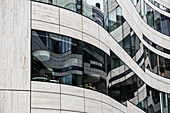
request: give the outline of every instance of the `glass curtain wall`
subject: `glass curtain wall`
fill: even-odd
[[[129,100],[129,101],[143,110],[148,113],[162,113],[161,110],[164,113],[168,113],[168,109],[169,103],[168,105],[169,99],[168,94],[154,89],[148,86],[127,66],[123,63],[120,65],[119,61],[120,61],[118,57],[114,57],[116,56],[111,52],[110,60],[117,61],[114,65],[117,66],[112,68],[111,67],[110,75],[108,75],[107,79],[109,79],[108,84],[108,95],[125,105],[126,105],[126,101]]]
[[[139,1],[140,0],[131,0],[134,6],[138,6],[137,5]]]
[[[149,87],[127,66],[111,51],[109,56],[101,50],[87,43],[69,37],[47,32],[32,30],[32,67],[32,72],[31,77],[33,81],[39,81],[59,83],[72,85],[86,88],[107,94],[113,98],[125,105],[127,100],[138,106],[142,109],[148,113],[159,113],[162,111],[168,113],[170,98],[169,94],[164,93],[156,90]],[[95,21],[106,29],[130,56],[144,69],[145,67],[151,71],[157,74],[165,77],[170,78],[169,72],[170,68],[170,61],[160,56],[149,50],[145,47],[143,45],[135,33],[129,25],[124,19],[122,15],[121,9],[115,0],[104,1],[104,9],[101,5],[103,2],[98,1],[84,0],[35,0],[38,1],[43,2],[63,7],[79,13]],[[155,11],[150,7],[142,0],[132,0],[138,11],[146,22],[152,27],[161,32],[169,33],[169,26],[166,26],[169,22],[168,18]],[[103,12],[103,10],[107,12],[105,15]]]
[[[169,105],[170,107],[169,101],[170,99],[169,94],[162,92],[159,91],[150,87],[143,82],[134,72],[125,65],[124,66],[124,71],[121,72],[123,73],[116,76],[120,76],[121,74],[121,77],[114,77],[114,81],[111,77],[112,81],[109,81],[109,88],[108,86],[109,96],[110,96],[125,105],[127,100],[129,101],[143,110],[147,113],[169,113]],[[117,67],[120,68],[122,67]],[[115,73],[117,73],[116,71]],[[120,70],[119,71],[120,73]]]
[[[110,56],[101,50],[89,44],[73,38],[65,36],[47,32],[35,30],[32,30],[32,36],[31,40],[32,44],[31,67],[31,77],[32,81],[37,81],[57,83],[72,85],[85,88],[104,93],[115,99],[121,103],[125,105],[127,100],[138,106],[140,108],[148,113],[160,113],[160,111],[164,111],[164,113],[168,113],[169,108],[170,98],[169,94],[164,93],[151,88],[146,85],[127,65],[123,62],[110,50]],[[145,52],[145,56],[148,55],[149,60],[151,60],[160,57],[157,63],[153,62],[150,63],[152,69],[158,70],[158,74],[165,75],[168,71],[170,62],[163,58],[159,56],[155,56],[154,53]]]
[[[64,7],[65,8],[76,12],[78,7],[77,6],[77,0],[53,0],[53,4],[56,5],[61,6],[59,7]]]
[[[144,69],[144,65],[142,60],[144,59],[143,54],[143,45],[135,33],[127,22],[123,17],[122,15],[122,11],[118,4],[115,0],[109,0],[104,4],[105,12],[108,12],[104,15],[105,21],[105,28],[111,35],[119,44],[138,64]],[[136,6],[140,1],[133,1],[136,2]]]
[[[81,41],[65,36],[55,34],[47,32],[32,30],[32,80],[37,81],[53,82],[58,83],[67,84],[76,86],[83,87],[98,91],[104,93],[106,93],[106,85],[107,65],[107,57],[106,53],[105,53],[99,49],[91,45]]]

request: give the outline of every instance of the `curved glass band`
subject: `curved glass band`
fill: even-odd
[[[37,81],[48,82],[66,84],[86,88],[100,92],[106,94],[120,102],[125,105],[127,100],[128,100],[140,108],[149,113],[159,113],[161,110],[161,105],[164,106],[163,109],[168,111],[170,100],[170,95],[159,91],[149,87],[127,66],[110,50],[110,56],[101,50],[89,44],[73,38],[66,36],[56,34],[37,30],[32,30],[32,35],[31,40],[32,44],[31,63],[31,81]]]
[[[165,53],[170,54],[170,50],[167,49],[160,46],[156,44],[150,40],[144,35],[143,34],[143,39],[150,45],[156,49]]]

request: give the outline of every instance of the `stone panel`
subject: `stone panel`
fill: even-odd
[[[65,110],[74,111],[84,112],[84,98],[82,97],[78,97],[69,95],[65,95],[61,94],[61,109]]]
[[[38,20],[46,22],[55,24],[59,24],[59,8],[55,6],[50,5],[36,2],[32,2],[32,19],[37,20]]]
[[[50,93],[35,92],[32,92],[31,95],[31,107],[34,108],[41,108],[56,109],[60,109],[60,94]]]
[[[30,92],[18,91],[0,91],[0,113],[30,113]]]
[[[26,0],[2,0],[0,4],[0,43],[1,41],[0,46],[0,74],[0,89],[14,89],[29,90],[30,88],[30,37],[30,1]]]

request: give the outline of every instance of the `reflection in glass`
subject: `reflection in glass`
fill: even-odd
[[[151,26],[152,27],[154,27],[154,13],[152,8],[146,4],[145,3],[146,10],[145,8],[146,20],[147,24]]]
[[[38,81],[58,83],[67,84],[86,88],[107,94],[121,103],[126,105],[127,100],[140,108],[148,113],[160,113],[161,110],[168,113],[168,109],[170,104],[170,98],[169,94],[162,92],[156,90],[148,86],[118,57],[110,50],[110,56],[105,53],[101,50],[87,43],[69,37],[47,32],[32,30],[32,46],[31,69],[31,77],[32,81]],[[157,62],[151,61],[148,65],[153,70],[156,66],[158,74],[164,76],[168,75],[168,70],[170,70],[170,62],[169,60],[159,56],[157,54],[155,58],[152,57],[156,55],[145,48],[145,59],[153,60],[157,59]],[[138,39],[134,38],[133,33],[130,33],[134,39],[130,39],[132,47],[134,47],[134,51],[139,51],[139,44],[135,48],[135,43],[139,43]]]
[[[144,54],[145,52],[145,67],[156,74],[157,74],[164,77],[169,78],[170,78],[170,59],[168,59],[158,55],[150,50],[144,46],[145,47],[144,51],[145,49]]]
[[[161,106],[160,103],[161,105],[160,98],[160,92],[152,88],[148,87],[147,91],[148,93],[148,113],[161,113]]]
[[[158,50],[168,54],[170,54],[170,50],[169,50],[158,45],[150,40],[144,35],[143,34],[143,39],[150,45],[156,49],[158,49]]]
[[[108,3],[112,1],[107,1],[105,6],[107,9],[106,11],[109,13],[105,14],[105,23],[104,27],[119,44],[135,61],[139,64],[142,69],[144,69],[143,54],[143,45],[135,33],[127,22],[123,17],[122,15],[122,11],[120,7],[118,6],[117,2],[113,0],[112,3]],[[140,1],[137,1],[138,4],[140,4]]]
[[[112,34],[111,32],[118,28],[122,25],[122,14],[121,9],[122,8],[118,7],[117,8],[113,10],[110,12],[109,13],[109,32]]]
[[[32,31],[32,80],[38,80],[54,82],[74,85],[82,87],[82,49],[82,43],[71,38],[64,36],[57,35],[52,33],[37,31]]]
[[[151,7],[143,0],[139,0],[139,1],[138,4],[137,4],[135,5],[136,2],[134,4],[136,7],[136,8],[138,12],[146,23],[153,28],[158,31],[166,35],[170,36],[170,18],[164,15],[163,15],[155,10]],[[133,4],[134,1],[132,0],[131,0]],[[138,5],[139,4],[140,2],[140,5]]]
[[[82,12],[83,10],[83,15],[93,20],[99,24],[99,25],[103,26],[104,25],[103,21],[104,23],[104,15],[103,11],[104,13],[103,4],[103,0],[82,0],[83,8]]]
[[[155,29],[160,32],[161,32],[162,28],[161,23],[161,14],[156,11],[154,11],[154,15]]]
[[[33,30],[32,31],[32,80],[37,81],[43,81],[60,83],[78,86],[80,87],[84,87],[104,93],[106,93],[106,80],[107,58],[106,53],[91,45],[81,41],[65,36],[63,36],[51,33]]]
[[[91,90],[91,88],[100,92],[106,93],[106,58],[105,53],[95,47],[88,44],[84,43],[83,51],[84,55],[83,59],[84,61],[84,83],[86,88],[90,88]]]

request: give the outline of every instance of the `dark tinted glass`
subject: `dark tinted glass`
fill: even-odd
[[[32,31],[32,80],[50,81],[51,82],[61,83],[74,85],[82,87],[82,74],[83,76],[82,67],[82,42],[76,40],[65,36],[57,35],[52,33],[37,31]]]
[[[93,46],[86,43],[82,44],[84,45],[83,50],[83,56],[84,64],[83,62],[84,68],[84,83],[86,88],[92,89],[96,90],[100,92],[106,93],[106,68],[107,64],[106,60],[107,60],[106,58],[106,54],[102,51]]]
[[[97,48],[91,45],[81,41],[65,36],[55,34],[47,32],[32,30],[32,80],[37,81],[43,81],[60,83],[73,85],[81,87],[85,87],[94,90],[101,92],[106,93],[106,86],[107,64],[107,56],[104,52]]]
[[[170,59],[165,58],[159,55],[158,55],[147,48],[145,46],[145,67],[156,74],[157,74],[164,77],[169,78],[170,78],[169,69],[170,71]]]

